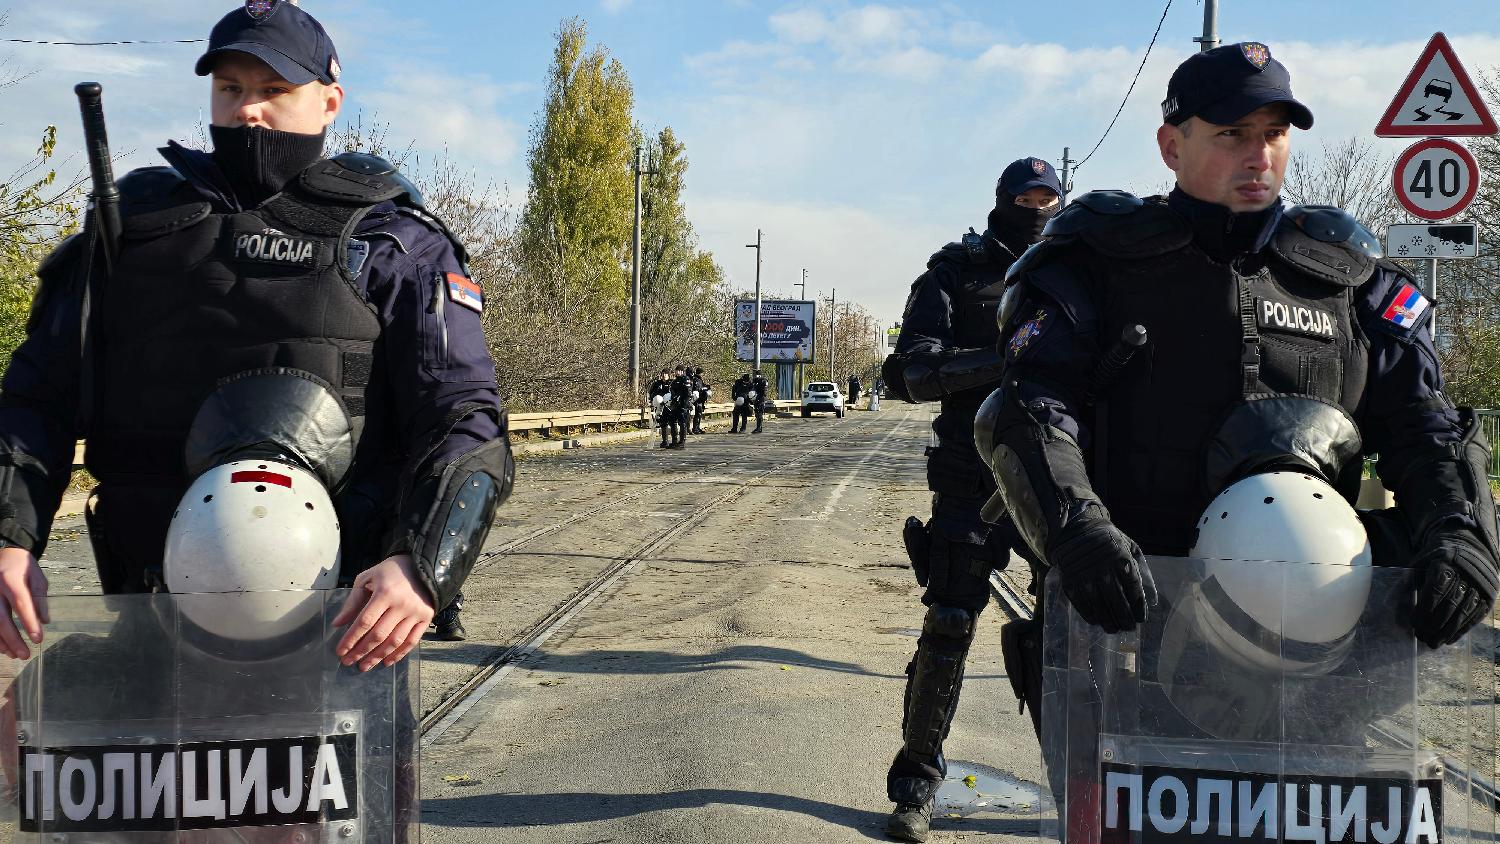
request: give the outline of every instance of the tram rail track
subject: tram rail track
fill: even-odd
[[[711,498],[668,527],[634,546],[628,553],[619,557],[540,619],[527,626],[506,643],[496,645],[470,677],[422,718],[419,724],[422,747],[433,745],[517,665],[525,660],[578,613],[661,547],[701,523],[717,508],[745,494],[767,476],[777,473],[869,428],[877,420],[870,420],[836,436],[812,435],[796,439],[818,441],[817,445],[788,460],[779,461],[736,484],[734,488]],[[480,558],[475,568],[517,551],[531,543],[581,521],[642,498],[650,492],[737,462],[730,459],[654,484],[527,533],[500,545]]]

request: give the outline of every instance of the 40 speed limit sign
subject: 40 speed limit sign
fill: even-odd
[[[1442,220],[1454,216],[1464,210],[1475,197],[1479,183],[1479,168],[1473,156],[1461,145],[1445,138],[1429,138],[1413,145],[1400,155],[1394,166],[1394,189],[1399,202],[1413,215],[1426,220]]]

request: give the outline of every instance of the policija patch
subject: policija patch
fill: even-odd
[[[1337,336],[1331,312],[1308,307],[1303,305],[1262,298],[1256,298],[1257,321],[1260,328],[1296,333],[1320,339],[1330,340]]]
[[[1047,309],[1038,309],[1033,318],[1020,326],[1012,336],[1007,346],[1009,357],[1013,360],[1019,357],[1042,332],[1044,328],[1049,315]]]
[[[260,232],[235,232],[230,256],[237,261],[251,261],[309,267],[316,265],[319,241],[314,239],[290,236],[273,229],[267,229]]]

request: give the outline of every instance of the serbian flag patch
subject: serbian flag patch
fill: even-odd
[[[475,282],[468,278],[458,274],[449,272],[445,275],[449,301],[482,314],[483,304],[483,295],[481,287]]]
[[[1429,307],[1430,302],[1417,288],[1410,284],[1403,284],[1383,314],[1383,318],[1403,328],[1413,328],[1421,314]]]

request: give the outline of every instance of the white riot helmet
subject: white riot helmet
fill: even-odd
[[[753,390],[748,393],[748,397],[750,401],[754,401],[758,398],[758,393]]]
[[[169,592],[195,594],[181,606],[192,622],[217,636],[236,641],[271,640],[296,630],[323,610],[321,597],[307,595],[308,590],[330,590],[336,587],[340,560],[339,522],[327,490],[313,473],[289,463],[266,460],[238,460],[209,469],[192,484],[173,517],[167,535],[163,573]],[[224,598],[215,601],[203,592]]]
[[[1368,537],[1353,508],[1328,483],[1302,472],[1277,471],[1248,477],[1229,486],[1211,504],[1198,523],[1198,539],[1189,555],[1205,561],[1197,616],[1199,631],[1229,658],[1250,670],[1311,676],[1329,672],[1341,662],[1352,642],[1354,630],[1366,607],[1372,584],[1372,555]],[[1285,563],[1279,566],[1257,566],[1255,561]]]
[[[352,422],[334,390],[323,380],[300,370],[277,368],[242,373],[224,380],[200,407],[184,447],[185,464],[194,479],[173,516],[166,538],[163,575],[168,591],[177,595],[183,633],[202,647],[229,658],[257,659],[280,655],[322,635],[327,591],[337,587],[340,567],[340,524],[328,490],[337,486],[351,465],[354,443]]]
[[[735,398],[734,403],[737,406],[743,406],[745,403],[745,397],[741,396]]]

